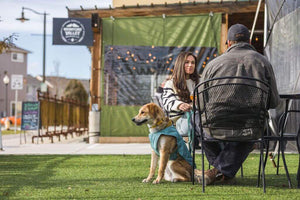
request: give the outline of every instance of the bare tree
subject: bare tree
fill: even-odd
[[[73,79],[71,80],[70,80],[64,92],[64,96],[68,98],[74,99],[81,102],[82,103],[87,104],[88,96],[88,95],[85,89],[84,88],[83,84],[78,80]]]
[[[2,54],[5,50],[9,50],[10,48],[15,46],[13,42],[13,40],[16,40],[17,36],[17,34],[13,33],[13,34],[7,37],[4,37],[1,42],[1,39],[0,42],[0,54]],[[0,18],[0,22],[2,21],[1,19],[1,15]]]

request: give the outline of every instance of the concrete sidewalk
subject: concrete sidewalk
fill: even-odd
[[[55,154],[66,154],[83,155],[87,154],[104,155],[117,155],[130,154],[134,155],[141,154],[151,154],[151,149],[150,144],[146,143],[139,143],[117,144],[87,144],[84,140],[88,135],[69,137],[66,139],[62,136],[61,141],[57,141],[56,136],[53,144],[49,142],[51,141],[47,138],[43,138],[43,143],[39,140],[38,144],[36,139],[32,144],[31,139],[34,133],[26,133],[26,137],[22,133],[21,138],[19,134],[15,135],[2,135],[2,142],[4,151],[0,151],[0,155],[32,155]],[[25,139],[27,140],[25,144]]]

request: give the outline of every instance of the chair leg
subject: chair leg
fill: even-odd
[[[299,154],[299,160],[298,164],[297,177],[297,188],[300,189],[300,151]]]
[[[263,149],[263,145],[262,143],[260,154],[260,161],[262,169],[262,180],[263,188],[263,192],[266,193],[266,189],[265,178],[265,166],[264,162]]]
[[[296,140],[296,141],[299,157],[298,165],[297,176],[297,188],[300,189],[300,145],[299,141],[300,137],[299,139],[299,132]]]
[[[201,145],[202,149],[201,147],[202,157],[202,191],[204,194],[205,190],[205,186],[204,171],[204,152],[203,148],[204,150],[203,145],[203,138],[201,138]]]
[[[280,174],[279,173],[279,165],[280,155],[281,143],[282,142],[278,141],[279,142],[279,146],[277,156],[277,166],[276,175]]]
[[[291,181],[288,170],[286,163],[284,151],[284,146],[281,144],[280,144],[282,157],[283,162],[286,173],[287,178],[288,180],[289,188],[293,187],[292,186]],[[281,143],[282,141],[279,142]]]
[[[241,171],[241,176],[243,179],[243,165],[242,164],[240,169]]]
[[[261,176],[263,176],[261,173],[262,164],[261,155],[261,151],[260,154],[259,167],[258,172],[257,183],[257,187],[259,187],[260,183]]]
[[[195,161],[195,143],[193,139],[192,143],[191,147],[192,147],[191,151],[192,149],[192,183],[194,186],[195,180],[194,179],[194,175]]]
[[[269,143],[270,143],[268,139],[266,142],[266,152],[265,156],[264,165],[266,166],[269,153]]]

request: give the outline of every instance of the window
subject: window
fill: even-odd
[[[24,62],[24,54],[22,53],[12,53],[11,56],[11,61],[14,62]]]

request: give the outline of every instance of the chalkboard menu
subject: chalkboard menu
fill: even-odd
[[[21,130],[38,130],[39,126],[39,119],[40,105],[38,101],[36,102],[22,102],[22,113],[21,126]]]

